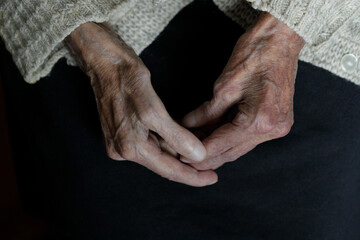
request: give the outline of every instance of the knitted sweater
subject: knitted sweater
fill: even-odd
[[[66,57],[68,64],[75,65],[75,61],[64,44],[63,39],[81,24],[89,21],[102,22],[107,21],[114,29],[138,54],[154,40],[167,24],[185,5],[189,4],[192,0],[50,0],[0,0],[0,35],[13,57],[14,61],[27,82],[32,83],[49,74],[54,64],[62,57]],[[289,26],[305,39],[306,43],[300,55],[300,59],[328,70],[360,86],[360,68],[358,61],[360,54],[360,0],[214,0],[215,4],[228,16],[245,28],[255,21],[260,11],[267,11]]]

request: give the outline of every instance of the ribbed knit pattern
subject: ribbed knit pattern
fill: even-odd
[[[360,0],[248,0],[252,5],[256,9],[269,12],[277,18],[286,24],[304,38],[307,43],[300,55],[300,59],[328,70],[359,85],[360,85],[360,63],[357,67],[356,71],[349,73],[342,69],[341,64],[342,57],[347,54],[353,54],[360,60]],[[230,0],[225,2],[232,2],[234,5],[242,3],[236,0]],[[234,8],[241,8],[240,6]]]
[[[63,39],[78,26],[84,22],[93,21],[99,22],[108,21],[115,30],[138,54],[155,39],[173,17],[186,5],[192,0],[53,0],[0,0],[0,35],[3,39],[7,48],[11,53],[16,64],[27,82],[33,83],[46,76],[59,58],[66,57],[69,64],[75,65],[75,61],[63,43]],[[360,58],[360,0],[354,0],[218,0],[214,0],[215,4],[226,14],[245,28],[255,21],[259,14],[258,10],[267,11],[282,21],[304,38],[307,43],[300,55],[300,59],[326,69],[340,76],[360,85],[360,66],[354,73],[348,73],[341,68],[341,59],[346,54],[352,54]]]
[[[14,61],[27,82],[33,83],[49,73],[56,62],[68,52],[64,46],[63,39],[81,24],[90,21],[95,21],[100,22],[108,20],[109,14],[116,11],[118,16],[122,16],[135,5],[136,0],[0,0],[0,36],[4,39],[5,45],[12,55]]]

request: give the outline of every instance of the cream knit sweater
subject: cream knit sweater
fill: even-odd
[[[17,66],[27,82],[32,83],[49,74],[54,64],[62,57],[66,57],[69,64],[75,65],[74,61],[62,40],[81,24],[90,21],[102,22],[107,21],[123,39],[139,53],[153,41],[169,22],[185,5],[189,4],[192,0],[0,0],[0,35],[11,54]],[[256,19],[260,10],[269,12],[289,26],[305,39],[306,45],[300,54],[300,59],[328,70],[360,86],[360,66],[357,61],[360,56],[360,0],[214,0],[215,4],[227,15],[242,26],[246,27]]]

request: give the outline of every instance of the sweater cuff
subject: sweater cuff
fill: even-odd
[[[3,39],[6,47],[12,55],[14,61],[27,83],[34,83],[48,74],[55,63],[62,57],[68,54],[68,50],[64,46],[63,39],[81,24],[91,21],[98,22],[102,22],[107,21],[110,15],[115,12],[118,18],[126,14],[129,9],[135,4],[136,0],[88,0],[36,1],[9,0],[3,0],[0,4],[0,35]]]
[[[287,25],[304,38],[306,44],[299,56],[302,61],[308,62],[331,72],[356,84],[360,85],[360,65],[358,62],[360,59],[360,0],[333,0],[329,1],[311,0],[296,1],[290,0],[245,0],[251,3],[252,7],[259,10],[268,12]],[[352,56],[349,63],[355,69],[351,71],[347,70],[343,60],[346,56]]]
[[[330,1],[308,0],[297,1],[291,0],[247,0],[255,9],[268,12],[286,24],[304,38],[307,43],[313,46],[317,46],[328,40],[346,21],[358,11],[360,10],[360,1],[356,0],[334,0]]]

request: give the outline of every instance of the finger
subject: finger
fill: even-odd
[[[184,156],[185,156],[193,162],[198,162],[203,160],[206,156],[206,152],[205,148],[199,139],[193,134],[188,130],[181,126],[172,119],[166,110],[165,107],[151,86],[147,88],[148,92],[147,91],[148,102],[147,109],[139,112],[146,112],[142,117],[144,124],[151,130],[155,132],[160,135],[169,146],[176,152]]]
[[[169,154],[169,155],[175,157],[173,158],[178,158],[179,156],[179,154],[166,142],[162,139],[159,140],[160,147],[164,153],[165,152]]]
[[[207,151],[207,158],[215,157],[219,155],[242,142],[248,142],[250,133],[248,129],[237,126],[232,123],[226,123],[214,131],[210,136],[203,140],[204,145]]]
[[[207,159],[215,157],[226,151],[239,143],[240,139],[239,138],[239,133],[240,129],[236,126],[231,123],[226,123],[217,129],[209,136],[203,140],[203,143],[206,149],[207,155],[205,160],[203,161],[207,161]],[[185,156],[181,156],[180,159],[181,161],[188,162],[189,160]]]
[[[205,147],[207,154],[205,161],[210,158],[212,158],[218,155],[219,155],[232,147],[238,144],[239,139],[238,138],[238,134],[239,129],[231,124],[232,123],[228,123],[224,125],[223,125],[217,129],[209,136],[203,140],[203,143]],[[181,155],[180,160],[185,162],[189,162],[189,160],[186,156],[182,156]]]
[[[231,104],[222,103],[219,101],[214,99],[214,98],[210,101],[208,101],[204,103],[199,107],[193,111],[189,113],[183,118],[183,122],[184,126],[189,128],[200,127],[204,125],[211,124],[212,122],[216,122],[221,116],[225,114],[225,113],[231,106]]]
[[[185,184],[192,186],[199,187],[210,185],[216,183],[218,179],[217,174],[213,171],[209,170],[203,171],[198,171],[193,168],[192,167],[182,163],[178,160],[171,156],[167,153],[163,152],[153,144],[145,143],[142,148],[140,155],[144,157],[137,162],[152,171],[169,180]]]
[[[238,159],[242,156],[246,154],[250,151],[254,149],[256,146],[256,144],[250,144],[246,145],[241,145],[234,147],[215,157],[206,160],[200,163],[195,163],[190,165],[198,170],[210,170],[210,169],[214,170],[222,166],[223,164],[234,161]]]
[[[263,124],[269,121],[263,117],[262,118],[262,114],[249,115],[245,113],[239,112],[235,117],[232,122],[227,123],[223,125],[214,131],[210,136],[203,140],[204,145],[207,151],[207,158],[211,158],[219,155],[232,148],[236,146],[242,145],[246,148],[251,145],[258,144],[264,141],[271,139],[273,134],[271,129],[265,124]],[[266,131],[262,130],[266,128]]]
[[[259,127],[258,122],[252,123],[246,123],[246,121],[239,121],[243,123],[239,127],[239,125],[232,123],[226,124],[217,130],[207,138],[204,140],[204,144],[207,150],[208,156],[201,164],[192,164],[195,168],[200,170],[209,169],[215,169],[217,168],[226,162],[233,161],[249,152],[257,146],[257,145],[266,141],[284,136],[288,130],[288,126],[284,126],[280,125],[265,133],[259,133]]]
[[[239,145],[242,141],[245,144],[251,144],[250,140],[250,134],[248,129],[237,126],[232,123],[226,123],[217,129],[209,136],[202,141],[206,149],[207,155],[206,159],[203,161],[205,162],[209,159],[217,156],[230,149],[235,146]],[[184,157],[179,158],[183,161],[187,161],[188,159]]]
[[[170,155],[176,158],[180,157],[179,156],[179,154],[174,150],[159,136],[155,133],[150,133],[149,136],[149,141],[153,142],[156,146],[157,146],[164,152],[166,152]]]
[[[206,152],[205,148],[199,139],[193,134],[188,130],[175,123],[169,116],[162,120],[163,124],[158,125],[155,129],[156,131],[173,150],[182,155],[187,157],[191,162],[198,162],[204,160],[206,156]]]

